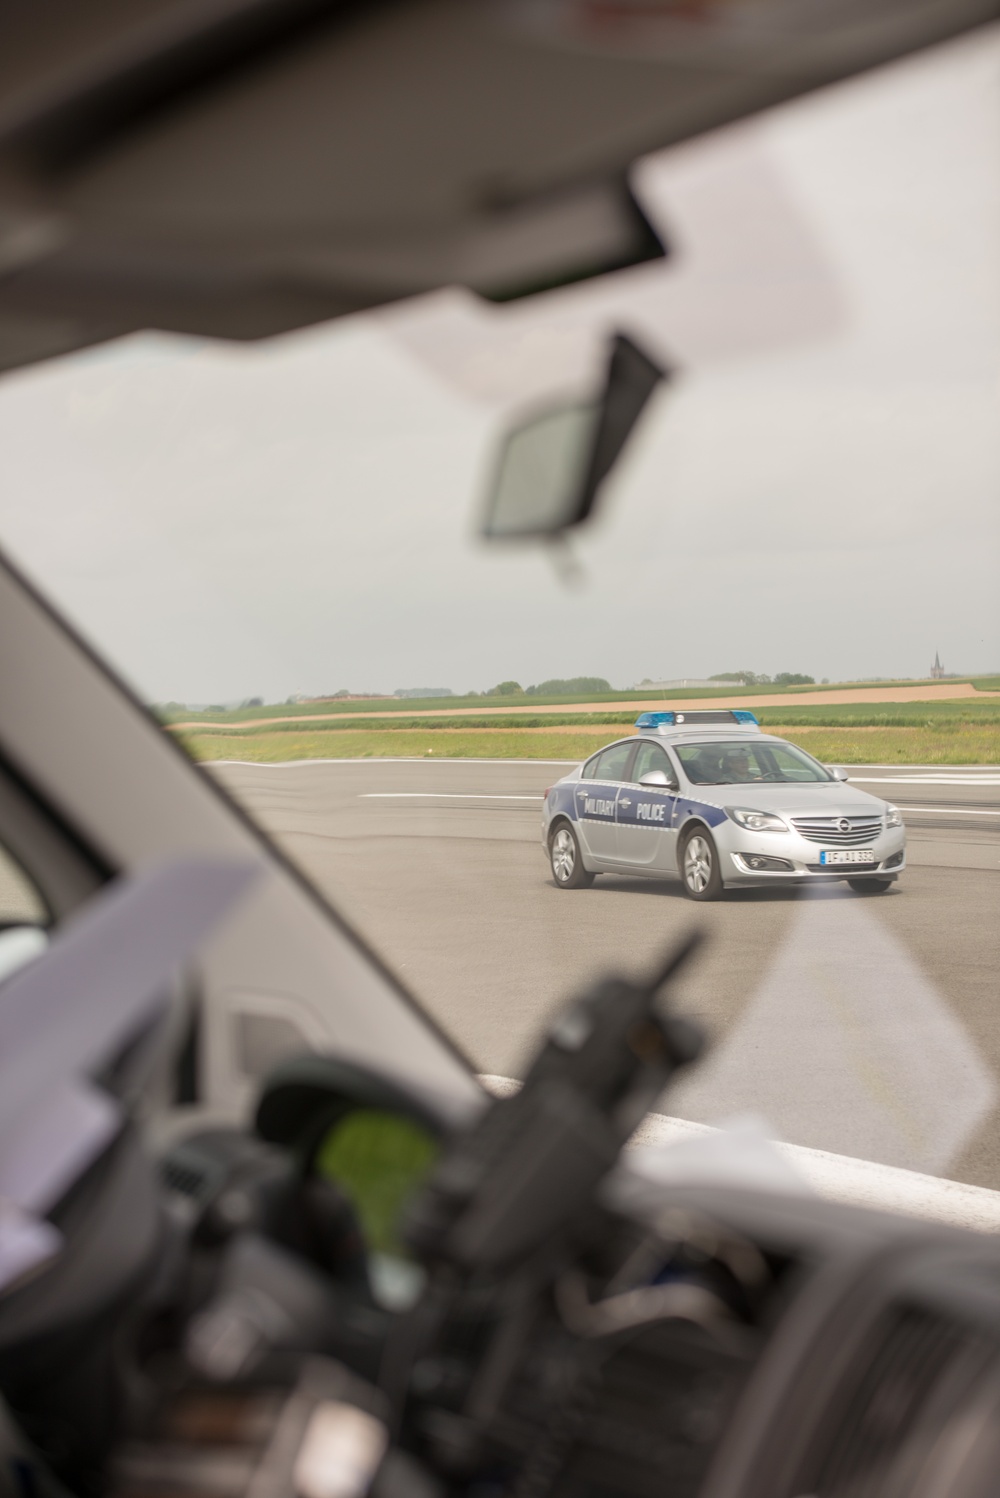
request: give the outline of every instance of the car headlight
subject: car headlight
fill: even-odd
[[[745,829],[755,831],[770,831],[787,832],[788,828],[785,822],[778,816],[772,813],[745,808],[730,808],[725,808],[727,816]]]
[[[893,805],[886,805],[886,824],[887,828],[898,827],[903,825],[903,818],[899,808]]]

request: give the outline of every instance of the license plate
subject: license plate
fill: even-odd
[[[871,850],[842,850],[821,851],[820,856],[820,865],[871,865],[876,862],[874,854]]]

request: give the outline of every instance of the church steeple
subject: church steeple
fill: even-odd
[[[940,679],[944,677],[945,673],[939,658],[939,652],[936,651],[935,656],[934,663],[931,669],[930,674],[932,679]]]

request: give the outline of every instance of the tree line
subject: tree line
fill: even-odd
[[[610,693],[613,689],[605,678],[587,676],[566,679],[549,679],[538,684],[522,687],[516,680],[504,681],[480,694],[472,692],[469,696],[481,695],[485,697],[536,696],[559,696]]]
[[[782,672],[773,676],[744,670],[717,674],[707,679],[715,681],[738,681],[744,685],[768,685],[785,686],[815,684],[814,676],[798,673]]]

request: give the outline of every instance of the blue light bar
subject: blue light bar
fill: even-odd
[[[702,726],[734,724],[760,726],[756,716],[749,710],[709,709],[705,710],[667,711],[649,711],[641,713],[634,723],[637,729],[656,729],[678,726],[698,727]]]

